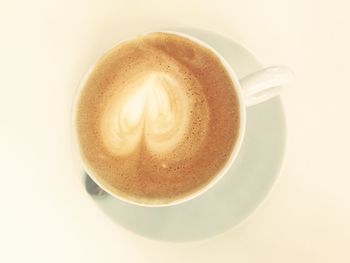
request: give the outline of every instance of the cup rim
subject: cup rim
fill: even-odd
[[[225,176],[237,157],[241,147],[246,127],[246,108],[244,104],[241,87],[238,78],[230,64],[226,60],[217,50],[204,41],[197,38],[186,33],[170,30],[152,30],[135,35],[117,42],[110,48],[104,51],[90,67],[83,76],[77,87],[72,107],[72,115],[73,139],[74,148],[77,149],[78,157],[83,169],[88,175],[97,185],[111,196],[127,203],[143,207],[168,207],[184,203],[196,198],[206,192],[210,189]],[[76,108],[80,95],[85,83],[101,57],[113,48],[118,45],[125,42],[152,33],[163,33],[174,34],[178,36],[186,38],[208,49],[216,55],[229,74],[238,100],[240,117],[238,135],[234,146],[226,163],[206,185],[194,192],[174,200],[167,203],[144,203],[135,201],[122,196],[116,193],[101,180],[92,170],[83,158],[79,145],[76,122],[77,113]]]

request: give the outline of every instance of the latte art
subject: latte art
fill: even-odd
[[[186,38],[167,33],[151,33],[120,44],[101,57],[84,83],[78,99],[76,115],[76,127],[81,155],[87,168],[106,189],[120,196],[139,203],[158,204],[167,203],[193,193],[208,184],[224,166],[232,151],[238,134],[239,124],[239,106],[230,76],[221,62],[212,51]]]
[[[186,133],[191,126],[189,113],[193,111],[194,103],[186,94],[184,85],[185,85],[168,74],[159,72],[150,72],[128,84],[128,86],[120,88],[120,92],[116,92],[111,98],[107,105],[102,117],[101,126],[101,132],[105,146],[112,153],[118,156],[126,155],[136,151],[141,145],[145,145],[149,151],[158,154],[166,154],[175,149],[184,139]]]

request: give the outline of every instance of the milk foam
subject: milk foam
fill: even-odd
[[[152,152],[158,154],[166,154],[175,149],[183,140],[189,128],[190,115],[193,105],[191,98],[186,95],[186,89],[185,84],[178,81],[172,75],[160,72],[149,72],[140,76],[126,86],[120,87],[111,98],[104,112],[101,123],[101,132],[105,147],[117,156],[127,155],[137,150],[142,144],[146,145],[147,149]]]

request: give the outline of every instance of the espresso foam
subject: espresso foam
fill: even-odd
[[[177,35],[165,33],[152,33],[120,44],[104,55],[94,67],[83,87],[77,105],[77,132],[81,153],[89,167],[99,178],[106,187],[120,195],[138,202],[149,203],[165,203],[191,193],[206,185],[224,165],[232,150],[237,136],[239,124],[239,115],[237,98],[232,86],[232,82],[227,72],[215,54],[198,44]]]

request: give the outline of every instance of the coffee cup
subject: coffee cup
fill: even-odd
[[[114,191],[112,187],[105,181],[99,175],[91,166],[87,160],[80,155],[83,168],[90,177],[98,186],[111,195],[128,203],[138,205],[149,207],[159,207],[175,205],[188,201],[204,193],[215,185],[220,180],[227,175],[230,168],[234,163],[239,153],[245,132],[246,124],[246,108],[263,102],[279,95],[279,91],[281,87],[293,78],[293,73],[287,68],[283,66],[279,66],[269,67],[253,73],[239,80],[234,69],[228,63],[223,56],[212,47],[203,41],[187,34],[171,31],[163,31],[158,33],[170,34],[191,41],[208,50],[218,59],[226,71],[232,84],[236,96],[239,115],[239,124],[237,128],[237,132],[235,142],[231,150],[227,159],[221,168],[211,179],[208,183],[192,192],[166,202],[146,202],[133,199]],[[81,92],[94,69],[95,65],[93,65],[81,82],[79,86],[78,91],[74,105],[74,116],[73,124],[75,128],[78,148],[80,149],[79,142],[79,135],[77,129],[76,113],[78,110],[77,105]]]

